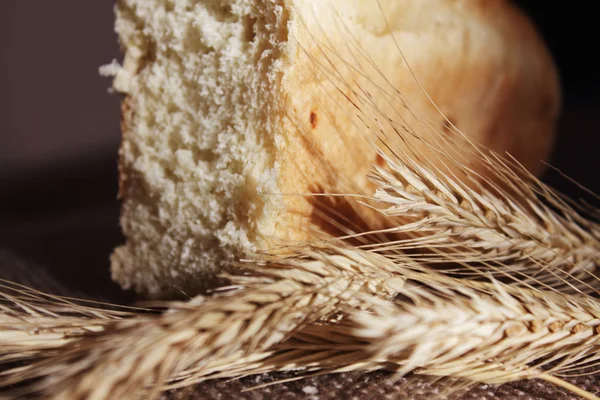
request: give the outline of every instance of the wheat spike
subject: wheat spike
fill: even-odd
[[[597,280],[600,251],[600,226],[590,218],[598,212],[567,199],[537,179],[510,157],[502,157],[471,141],[456,128],[449,135],[429,126],[424,136],[416,138],[410,126],[400,126],[386,115],[379,115],[372,98],[380,96],[400,106],[406,101],[399,92],[390,94],[375,85],[376,93],[356,93],[357,112],[371,141],[386,162],[385,166],[374,165],[370,179],[377,184],[373,207],[387,217],[392,226],[384,232],[397,237],[385,242],[377,240],[362,247],[392,256],[398,253],[402,258],[408,251],[415,261],[431,264],[455,263],[478,267],[496,273],[498,266],[519,273],[519,278],[529,282],[533,281],[566,291],[597,292],[591,283]],[[475,155],[475,160],[464,164],[457,148]],[[419,116],[418,121],[427,126],[427,116]],[[427,149],[432,154],[426,155],[415,143]],[[361,236],[368,236],[374,232],[363,232]],[[469,272],[462,267],[462,273]]]
[[[57,349],[79,337],[95,332],[101,331],[108,325],[116,321],[135,317],[143,310],[139,308],[114,306],[101,308],[101,303],[66,298],[46,294],[36,290],[3,281],[0,285],[0,363],[19,361],[47,357]]]
[[[598,334],[600,303],[589,298],[526,290],[521,288],[511,289],[496,282],[490,291],[472,288],[465,285],[453,288],[436,284],[402,291],[413,303],[386,303],[374,298],[372,313],[355,313],[353,319],[359,328],[353,331],[357,338],[367,343],[373,359],[385,360],[398,364],[400,374],[415,370],[422,374],[459,377],[492,384],[499,384],[520,379],[537,377],[543,367],[552,362],[558,363],[547,371],[555,375],[566,369],[581,368],[596,361],[600,342]]]
[[[367,244],[364,248],[385,253],[389,256],[410,252],[414,260],[427,263],[453,263],[477,265],[495,273],[497,266],[519,272],[522,279],[534,278],[538,282],[564,290],[595,292],[589,283],[597,280],[600,251],[600,225],[592,220],[598,212],[566,198],[540,181],[509,156],[500,156],[474,142],[454,127],[448,132],[443,132],[429,123],[428,117],[411,108],[409,101],[396,89],[379,87],[366,76],[362,76],[371,90],[367,91],[359,83],[353,82],[359,89],[353,90],[357,117],[362,121],[365,134],[385,161],[385,166],[374,165],[370,178],[378,185],[373,199],[379,203],[374,207],[389,219],[391,227],[384,233],[400,235],[393,240]],[[380,111],[373,98],[386,99],[391,106],[411,109],[423,135],[417,137],[410,123],[402,125]],[[338,82],[340,90],[354,87],[348,82]],[[464,162],[464,153],[469,153],[475,159]]]
[[[168,311],[161,315],[139,315],[103,326],[95,332],[83,332],[79,339],[60,345],[48,359],[9,371],[2,384],[7,385],[37,378],[44,379],[25,389],[58,398],[70,398],[75,395],[85,398],[138,398],[141,394],[151,398],[164,389],[183,387],[204,380],[302,368],[307,373],[386,369],[402,374],[410,372],[495,384],[521,379],[540,378],[570,387],[556,375],[596,365],[600,325],[600,303],[587,295],[571,295],[507,285],[490,278],[489,282],[455,279],[408,260],[402,262],[335,242],[323,242],[319,245],[298,247],[295,256],[247,265],[248,275],[230,277],[235,286],[210,298],[198,298],[186,303],[171,303]],[[349,315],[339,320],[330,318],[340,310]],[[389,301],[391,293],[399,293],[404,301]]]
[[[142,316],[115,322],[96,333],[91,332],[75,341],[62,345],[56,355],[26,368],[16,368],[1,384],[7,385],[41,377],[45,378],[28,389],[61,398],[71,396],[79,398],[131,398],[146,392],[149,399],[159,393],[166,382],[179,373],[193,367],[201,370],[202,365],[210,366],[210,362],[233,354],[246,356],[266,350],[306,324],[325,318],[339,310],[342,305],[357,306],[356,294],[362,291],[375,294],[395,293],[403,282],[392,270],[372,264],[369,259],[339,247],[332,247],[328,253],[304,249],[300,257],[269,262],[265,265],[246,266],[247,270],[261,273],[250,276],[231,277],[233,283],[241,288],[221,292],[210,298],[198,298],[187,303],[170,304],[169,310],[159,316]]]
[[[307,326],[288,339],[274,346],[269,352],[253,354],[251,359],[223,359],[204,374],[196,370],[189,371],[175,387],[188,385],[209,379],[237,377],[266,372],[302,370],[301,375],[350,371],[369,371],[381,369],[395,371],[397,377],[411,373],[454,378],[471,383],[486,383],[496,385],[523,379],[542,379],[559,385],[589,399],[598,399],[560,379],[561,373],[566,375],[597,366],[600,356],[600,302],[586,295],[570,295],[549,291],[516,287],[498,282],[476,282],[449,278],[443,274],[407,269],[405,286],[400,291],[404,301],[389,301],[363,292],[358,296],[370,310],[346,309],[349,315],[337,322],[318,322]]]
[[[377,168],[374,178],[380,186],[375,196],[381,203],[380,210],[391,218],[401,217],[412,222],[397,227],[394,231],[409,233],[413,238],[379,245],[379,251],[408,251],[424,250],[415,258],[428,263],[446,263],[450,261],[488,266],[493,265],[520,272],[523,277],[536,276],[538,280],[555,287],[568,279],[580,290],[595,291],[583,282],[594,280],[600,254],[599,229],[595,226],[584,227],[571,218],[556,213],[538,200],[527,199],[525,204],[507,195],[498,195],[482,187],[475,191],[449,179],[438,178],[414,162],[400,164],[388,158],[389,170]]]

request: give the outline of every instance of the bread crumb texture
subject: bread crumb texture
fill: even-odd
[[[276,181],[277,170],[273,147],[279,133],[272,131],[268,116],[277,114],[276,105],[264,99],[280,89],[281,63],[276,62],[287,35],[287,16],[283,7],[275,2],[265,2],[262,7],[247,1],[222,2],[213,1],[131,0],[118,2],[116,28],[126,53],[126,61],[118,79],[126,90],[126,104],[129,111],[123,122],[123,139],[121,151],[123,212],[122,225],[128,240],[126,245],[117,249],[112,258],[113,277],[125,287],[152,294],[165,291],[185,290],[189,287],[169,288],[169,284],[188,281],[203,282],[241,253],[254,250],[258,222],[265,213],[265,207],[277,208],[278,199],[262,195],[277,192]]]

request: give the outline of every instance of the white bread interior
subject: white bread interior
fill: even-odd
[[[530,22],[507,0],[223,0],[118,0],[116,29],[126,56],[122,67],[117,68],[113,87],[124,94],[120,158],[122,210],[121,224],[128,241],[112,254],[112,277],[124,287],[152,297],[193,294],[213,284],[218,273],[229,268],[237,258],[265,248],[276,241],[302,239],[311,223],[312,205],[302,194],[321,191],[339,192],[350,189],[368,194],[373,189],[366,176],[372,164],[380,161],[370,143],[356,108],[357,98],[366,91],[373,96],[373,108],[418,132],[424,131],[423,114],[432,128],[444,130],[448,123],[423,93],[422,86],[448,119],[470,137],[500,153],[509,152],[534,172],[539,172],[551,149],[560,101],[556,70],[543,44]],[[411,106],[403,106],[394,90],[398,91]]]

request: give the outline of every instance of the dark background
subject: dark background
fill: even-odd
[[[551,161],[551,165],[595,193],[600,193],[600,174],[598,170],[600,163],[599,146],[600,142],[600,79],[598,72],[597,42],[600,37],[597,19],[589,6],[593,3],[583,2],[567,2],[531,0],[516,1],[530,16],[538,27],[555,59],[561,75],[564,103],[562,117],[559,129],[559,135]],[[599,205],[597,201],[569,182],[556,171],[549,170],[543,178],[550,185],[573,197],[581,197],[595,205]]]
[[[121,296],[119,289],[109,280],[108,257],[113,247],[122,241],[118,225],[116,155],[119,137],[119,97],[106,94],[111,81],[99,76],[98,67],[120,56],[113,26],[112,0],[57,0],[49,1],[20,0],[0,0],[0,248],[8,249],[19,256],[47,266],[56,277],[67,285],[111,299]],[[535,0],[518,2],[532,16],[546,40],[561,71],[564,95],[564,110],[552,165],[594,191],[600,192],[599,156],[600,88],[596,50],[600,37],[591,2],[554,2]],[[560,190],[577,197],[583,194],[557,174],[550,172],[543,178]]]

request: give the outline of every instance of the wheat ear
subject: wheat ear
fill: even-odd
[[[445,133],[430,124],[428,117],[411,108],[407,100],[395,88],[381,88],[365,76],[361,76],[366,83],[353,91],[357,116],[363,122],[365,133],[385,161],[385,166],[374,165],[370,178],[378,185],[374,198],[380,203],[375,207],[396,226],[386,230],[387,234],[399,234],[395,241],[370,243],[364,247],[390,255],[410,252],[416,261],[430,263],[453,263],[475,265],[496,274],[497,266],[520,272],[519,278],[543,283],[561,290],[596,292],[589,283],[597,280],[600,252],[600,226],[590,218],[598,213],[566,198],[537,179],[509,156],[502,157],[475,143],[454,127]],[[414,121],[394,121],[395,115],[382,114],[374,98],[382,99],[393,108],[407,108],[413,112]],[[347,82],[340,82],[340,90],[352,86]],[[416,124],[423,135],[416,136]],[[466,161],[465,153],[472,159]]]
[[[446,263],[451,262],[476,264],[498,272],[492,267],[499,266],[505,270],[518,271],[523,278],[535,276],[537,280],[554,287],[575,288],[585,291],[596,291],[585,282],[594,280],[600,254],[600,230],[594,225],[583,226],[568,216],[556,213],[537,199],[527,198],[519,201],[507,195],[500,195],[481,187],[476,191],[450,179],[439,178],[414,162],[398,163],[388,157],[389,169],[377,168],[372,178],[380,185],[375,196],[381,202],[380,211],[391,218],[401,217],[412,222],[397,227],[394,232],[411,234],[412,238],[370,247],[385,252],[413,251],[415,259],[429,263]],[[570,281],[570,287],[563,284]]]
[[[144,310],[139,308],[104,305],[100,303],[73,299],[51,295],[20,285],[7,282],[0,282],[0,363],[21,362],[49,356],[56,350],[66,344],[90,333],[101,331],[107,326],[117,321],[135,317]]]
[[[46,396],[86,398],[131,398],[143,394],[149,398],[154,398],[171,379],[190,368],[201,369],[202,365],[210,366],[210,362],[230,355],[245,356],[266,350],[306,324],[325,318],[338,311],[341,306],[357,306],[356,294],[360,292],[379,294],[396,292],[403,282],[396,274],[370,262],[368,258],[348,251],[341,247],[332,247],[328,254],[304,248],[301,256],[245,267],[254,275],[231,277],[233,283],[242,287],[221,292],[210,298],[198,298],[187,303],[171,304],[168,311],[159,316],[143,316],[114,322],[96,333],[90,332],[77,340],[64,344],[57,353],[45,360],[12,370],[2,382],[4,386],[39,378],[45,378],[22,390],[42,393]]]
[[[297,256],[247,267],[253,274],[231,278],[240,288],[230,289],[211,298],[199,298],[188,303],[170,304],[170,310],[160,316],[148,315],[113,322],[63,345],[46,360],[10,371],[2,384],[7,385],[38,378],[44,379],[25,389],[61,399],[75,395],[87,398],[135,398],[143,394],[150,398],[164,389],[186,386],[207,379],[242,376],[255,373],[303,368],[307,371],[336,372],[354,370],[392,369],[401,374],[412,372],[497,384],[520,379],[542,378],[569,387],[555,374],[595,365],[598,359],[600,304],[588,295],[570,295],[506,285],[492,279],[490,283],[455,279],[409,261],[402,262],[333,242],[325,242],[318,246],[297,248]],[[343,309],[350,316],[333,323],[327,317]],[[380,294],[402,294],[403,302],[385,301]],[[550,363],[557,364],[542,371]]]
[[[302,370],[302,374],[353,371],[391,370],[396,372],[396,377],[411,373],[454,378],[473,383],[501,384],[523,379],[542,379],[563,387],[589,399],[598,398],[564,381],[559,377],[597,366],[600,356],[600,302],[586,295],[568,295],[555,292],[510,286],[493,280],[489,283],[453,279],[435,272],[406,269],[406,283],[400,292],[404,301],[388,301],[365,293],[357,294],[358,298],[371,307],[367,310],[347,309],[348,316],[335,323],[314,323],[295,333],[291,338],[276,345],[267,352],[253,354],[253,358],[226,360],[214,365],[207,375],[192,370],[179,384],[188,385],[209,379],[237,377],[266,372]]]
[[[412,301],[394,304],[373,298],[372,312],[354,313],[352,318],[358,328],[353,330],[356,338],[369,344],[366,348],[373,359],[386,360],[399,366],[398,373],[404,374],[410,371],[431,375],[456,377],[493,384],[500,384],[520,379],[537,377],[545,366],[555,363],[544,372],[555,374],[568,370],[572,371],[595,363],[598,359],[600,336],[598,331],[600,303],[588,297],[561,295],[554,292],[533,291],[505,286],[497,282],[484,290],[463,285],[454,288],[429,282],[423,286],[408,289],[402,292]]]

